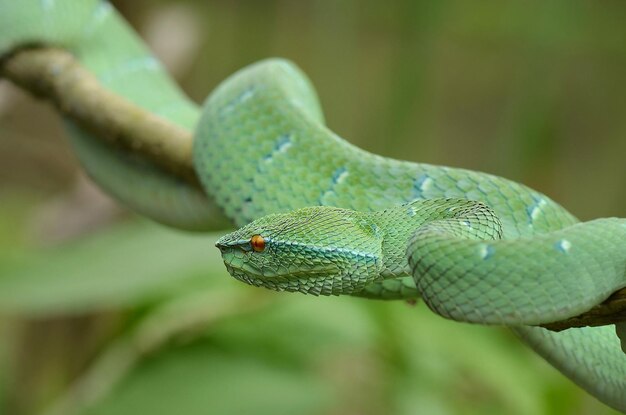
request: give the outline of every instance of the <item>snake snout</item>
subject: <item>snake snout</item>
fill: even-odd
[[[227,235],[222,237],[216,241],[215,246],[222,252],[226,251],[226,250],[238,247],[242,247],[246,241],[244,240],[230,238],[231,235]]]

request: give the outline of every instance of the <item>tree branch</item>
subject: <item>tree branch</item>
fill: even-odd
[[[553,331],[561,331],[570,328],[592,326],[597,326],[608,325],[622,322],[626,322],[626,287],[614,293],[605,301],[582,314],[562,321],[540,325],[543,327]]]
[[[99,81],[78,62],[69,52],[52,48],[29,48],[15,51],[0,62],[0,77],[6,78],[39,98],[50,100],[59,111],[91,133],[111,143],[141,154],[175,175],[183,178],[196,186],[197,180],[192,163],[192,133],[135,105],[124,98],[109,91],[100,85]]]
[[[83,68],[71,54],[62,50],[50,48],[32,48],[19,50],[4,58],[0,63],[0,76],[8,79],[39,98],[50,100],[59,111],[96,136],[116,145],[120,145],[132,151],[142,154],[172,173],[183,178],[192,184],[197,185],[197,179],[192,166],[192,133],[144,110],[101,86],[96,78]],[[580,315],[563,321],[543,325],[541,326],[554,331],[577,327],[608,325],[626,321],[626,287],[614,294],[603,303]]]

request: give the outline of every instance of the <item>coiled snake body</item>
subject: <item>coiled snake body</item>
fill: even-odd
[[[348,294],[379,298],[414,298],[421,295],[431,308],[442,315],[462,321],[510,326],[534,349],[583,388],[611,406],[626,412],[626,359],[613,326],[569,330],[559,333],[527,326],[561,320],[582,313],[626,285],[626,219],[609,218],[582,223],[551,199],[518,183],[479,172],[393,160],[370,154],[347,143],[325,127],[317,97],[307,78],[292,63],[277,59],[264,61],[239,71],[215,89],[201,111],[180,92],[158,63],[108,3],[100,1],[39,0],[0,0],[0,54],[25,44],[42,43],[66,47],[111,90],[163,118],[195,132],[194,165],[207,195],[163,172],[149,162],[132,157],[106,145],[70,124],[72,143],[85,168],[98,183],[134,210],[165,224],[186,229],[210,229],[219,210],[242,228],[217,242],[230,273],[244,282],[273,289],[318,294]]]

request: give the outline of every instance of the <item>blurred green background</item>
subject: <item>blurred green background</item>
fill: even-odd
[[[7,414],[332,414],[612,414],[611,410],[573,385],[505,330],[458,324],[434,316],[425,306],[344,298],[313,298],[292,294],[278,294],[248,287],[228,277],[213,246],[217,235],[201,236],[174,232],[131,215],[100,193],[82,176],[53,111],[5,82],[0,84],[0,413]],[[144,37],[189,94],[199,103],[224,78],[244,65],[269,56],[289,57],[304,69],[318,89],[330,127],[355,144],[385,156],[483,170],[525,183],[553,197],[582,219],[626,215],[626,3],[619,1],[398,1],[315,0],[119,1],[113,2]]]

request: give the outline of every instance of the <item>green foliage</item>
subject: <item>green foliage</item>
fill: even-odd
[[[199,289],[209,287],[217,281],[224,281],[227,274],[221,267],[219,252],[213,248],[216,238],[198,235],[192,236],[142,222],[104,232],[96,238],[85,238],[74,241],[52,252],[48,252],[13,263],[0,279],[0,309],[6,312],[33,315],[63,314],[142,305],[161,297],[174,295],[181,286],[195,286]]]
[[[244,356],[233,356],[218,350],[213,350],[210,344],[198,343],[170,352],[163,353],[156,359],[148,359],[119,386],[119,390],[92,409],[87,410],[84,414],[135,414],[139,413],[162,414],[182,413],[190,415],[212,413],[226,414],[231,413],[278,414],[315,414],[327,405],[329,391],[317,378],[303,371],[280,367]],[[155,399],[158,395],[167,399]]]

